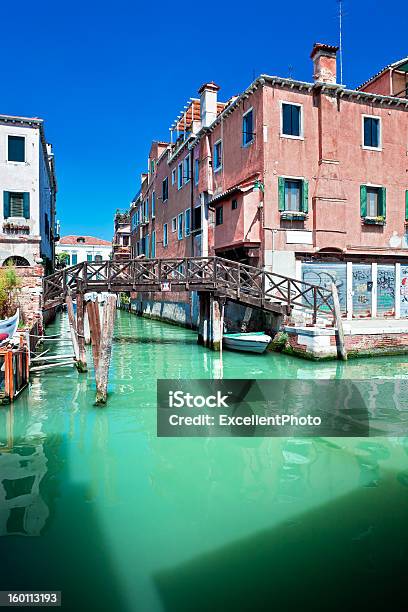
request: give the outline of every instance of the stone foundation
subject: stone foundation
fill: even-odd
[[[344,324],[344,331],[345,347],[349,358],[387,355],[400,354],[408,354],[408,322],[401,322],[400,326],[388,327],[386,321],[381,324],[365,329],[359,329],[358,324],[351,328]],[[305,327],[296,327],[284,325],[279,335],[281,340],[276,343],[282,352],[305,358],[317,360],[328,359],[336,359],[338,355],[336,332],[333,328]]]

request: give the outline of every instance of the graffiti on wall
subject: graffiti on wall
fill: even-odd
[[[401,270],[400,293],[400,317],[404,318],[408,317],[408,266],[404,265],[401,265]]]
[[[372,284],[371,265],[366,265],[362,264],[360,265],[353,265],[352,271],[353,285],[353,316],[360,317],[371,316],[372,294]]]
[[[346,312],[346,264],[341,264],[329,263],[325,264],[309,263],[302,263],[302,280],[305,282],[324,287],[330,290],[333,282],[336,285],[339,297],[340,307],[342,312]]]
[[[386,265],[382,266],[378,266],[377,271],[377,315],[381,317],[394,316],[395,312],[395,283],[396,279],[395,274],[395,266],[391,265]]]

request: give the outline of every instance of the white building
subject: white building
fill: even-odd
[[[55,206],[57,189],[52,148],[46,141],[42,119],[0,115],[0,195],[3,204],[0,208],[0,265],[4,265],[10,259],[17,265],[32,265],[43,263],[47,274],[53,270],[54,254],[54,242],[56,238],[55,219]]]
[[[59,242],[56,245],[56,255],[63,253],[67,253],[66,265],[75,265],[76,263],[109,260],[111,256],[112,248],[111,242],[98,238],[90,236],[83,236],[70,235],[61,238]]]

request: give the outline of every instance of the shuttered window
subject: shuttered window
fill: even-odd
[[[254,139],[253,113],[252,109],[248,110],[243,116],[242,123],[242,141],[244,147],[252,143]]]
[[[162,201],[165,202],[168,198],[168,177],[167,177],[163,180],[162,185]]]
[[[377,117],[363,117],[363,141],[364,147],[375,148],[380,148],[380,119]]]
[[[25,138],[17,136],[8,136],[8,161],[25,162]]]
[[[3,192],[3,215],[5,219],[12,217],[22,217],[26,219],[30,219],[30,194],[27,192]]]
[[[360,190],[360,214],[362,218],[370,218],[383,217],[385,220],[386,214],[386,187],[372,187],[365,185],[361,185]]]
[[[282,103],[282,116],[281,120],[282,130],[282,135],[288,136],[299,137],[302,135],[301,114],[302,107],[299,105],[284,103]]]
[[[406,190],[405,195],[405,220],[408,221],[408,190]]]
[[[216,215],[216,224],[217,226],[223,224],[223,206],[221,205],[222,206],[217,207],[215,211]]]
[[[294,179],[279,177],[278,182],[278,208],[280,212],[297,212],[308,213],[308,181],[299,179]]]

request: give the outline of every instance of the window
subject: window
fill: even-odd
[[[297,104],[282,103],[281,112],[281,135],[288,136],[296,138],[300,138],[303,136],[302,131],[302,106]]]
[[[94,261],[97,262],[102,262],[103,260],[102,255],[100,254],[96,254],[94,258]]]
[[[233,199],[231,203],[231,206],[232,210],[236,210],[238,206],[238,203],[236,199]]]
[[[176,232],[177,226],[177,220],[175,216],[173,219],[172,217],[172,231],[173,233]]]
[[[166,223],[164,224],[163,225],[163,247],[167,247],[168,245],[168,224]]]
[[[155,161],[156,160],[152,159],[150,161],[150,174],[153,175],[155,171]]]
[[[183,237],[183,213],[180,213],[177,217],[177,236],[178,240],[181,240]]]
[[[199,182],[199,159],[197,158],[196,157],[195,162],[194,177],[195,181],[195,185],[197,186]]]
[[[172,180],[172,185],[174,185],[176,181],[176,169],[173,169],[171,174]]]
[[[193,230],[196,231],[200,231],[201,229],[201,206],[197,206],[194,208],[193,225]]]
[[[363,116],[363,146],[367,148],[374,149],[381,149],[381,133],[380,118],[376,117],[371,117]]]
[[[88,262],[92,262],[92,255],[91,253],[87,253],[87,260]]]
[[[72,255],[72,265],[78,264],[77,263],[77,255],[78,254],[74,253]],[[69,265],[69,262],[68,263]]]
[[[382,187],[376,187],[364,185],[361,185],[360,190],[360,209],[361,217],[371,219],[377,218],[379,222],[380,220],[384,221],[386,216],[386,188]]]
[[[167,201],[168,197],[168,177],[167,177],[163,180],[162,185],[162,198],[163,202]]]
[[[186,210],[185,211],[185,218],[184,222],[185,228],[185,235],[186,237],[190,235],[191,223],[190,224],[191,215],[191,211],[192,210],[188,209]]]
[[[215,143],[214,148],[214,172],[215,172],[221,169],[222,165],[222,141],[220,140]]]
[[[146,236],[144,238],[144,253],[146,257],[149,257],[149,236],[147,233]]]
[[[8,161],[21,162],[25,162],[25,138],[18,136],[8,136]]]
[[[301,179],[296,179],[279,177],[278,182],[278,208],[280,212],[304,213],[308,214],[308,181]]]
[[[76,241],[78,242],[76,243],[80,243],[84,244],[85,242],[85,238],[83,237],[78,237]]]
[[[242,123],[243,141],[242,139],[243,146],[246,146],[252,143],[254,139],[253,124],[253,109],[249,109],[243,116]]]
[[[223,206],[218,206],[215,211],[216,215],[216,226],[223,224]]]
[[[188,155],[184,160],[184,183],[185,183],[189,182],[190,178],[190,155]]]
[[[30,194],[27,192],[22,193],[10,192],[3,192],[3,215],[5,219],[12,217],[22,217],[26,219],[30,219]]]
[[[151,209],[151,213],[152,219],[155,218],[155,211],[156,199],[155,192],[152,193]]]
[[[149,201],[147,197],[144,203],[143,221],[147,223],[149,219]]]
[[[285,180],[285,211],[301,211],[301,199],[302,185],[301,181],[297,180]]]
[[[151,257],[154,258],[156,257],[156,231],[154,231],[152,232],[151,241]]]
[[[181,162],[178,166],[178,189],[181,189],[183,184],[183,171],[182,164]]]

